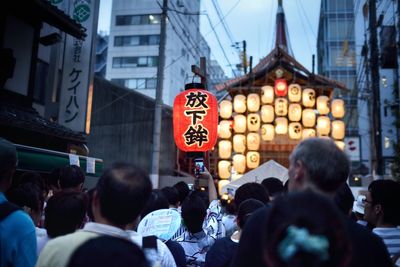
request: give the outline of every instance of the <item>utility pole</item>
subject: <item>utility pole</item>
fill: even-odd
[[[378,177],[384,175],[384,170],[382,154],[381,122],[379,80],[380,82],[379,67],[378,48],[377,41],[376,0],[368,0],[369,14],[369,28],[370,34],[369,38],[370,66],[371,74],[372,96],[372,102],[373,130],[372,134],[374,138],[375,152],[375,170]]]
[[[243,40],[243,58],[242,62],[244,69],[244,74],[247,74],[247,44],[245,40]]]
[[[159,184],[159,161],[160,157],[161,137],[162,108],[163,103],[162,99],[163,95],[163,86],[164,76],[165,56],[166,34],[166,24],[168,4],[168,0],[163,0],[163,4],[161,17],[160,34],[159,55],[158,59],[159,59],[157,71],[157,82],[156,95],[154,116],[153,135],[153,142],[152,155],[151,170],[150,177],[154,188],[158,188]]]

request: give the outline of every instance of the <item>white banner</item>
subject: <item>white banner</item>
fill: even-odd
[[[345,151],[351,161],[360,161],[361,156],[360,143],[360,138],[358,137],[346,137],[344,141],[345,141]]]
[[[87,97],[93,95],[88,91],[93,89],[93,78],[95,55],[95,47],[99,4],[99,0],[67,0],[69,3],[69,15],[84,27],[87,35],[84,41],[78,39],[70,35],[66,35],[64,50],[64,56],[62,72],[62,80],[60,96],[60,105],[58,122],[63,125],[75,131],[84,132],[88,133],[89,129],[91,106],[91,99]],[[63,6],[62,0],[52,0],[59,6]]]

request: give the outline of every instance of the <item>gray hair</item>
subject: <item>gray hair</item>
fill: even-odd
[[[295,148],[290,157],[291,162],[295,163],[295,162],[300,161],[305,168],[310,182],[313,184],[319,189],[325,192],[334,192],[342,184],[347,180],[350,170],[350,163],[348,158],[344,152],[340,149],[337,146],[332,140],[319,138],[310,138],[303,141]]]

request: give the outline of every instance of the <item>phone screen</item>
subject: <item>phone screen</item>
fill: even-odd
[[[197,174],[201,173],[205,171],[204,164],[204,162],[202,158],[198,158],[200,159],[195,159],[195,174]]]

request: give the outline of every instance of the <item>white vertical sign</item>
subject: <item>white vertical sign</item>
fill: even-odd
[[[84,27],[87,35],[85,40],[80,40],[70,35],[66,35],[62,73],[62,81],[60,97],[59,122],[60,124],[70,128],[75,131],[85,132],[87,119],[90,120],[87,116],[91,112],[87,106],[91,107],[91,99],[88,99],[89,92],[89,88],[92,88],[95,56],[95,44],[97,27],[99,0],[69,0],[69,15]]]
[[[360,138],[358,137],[346,137],[344,141],[345,141],[345,153],[350,157],[348,158],[352,161],[360,161],[361,156],[360,158],[361,153],[360,148]]]

